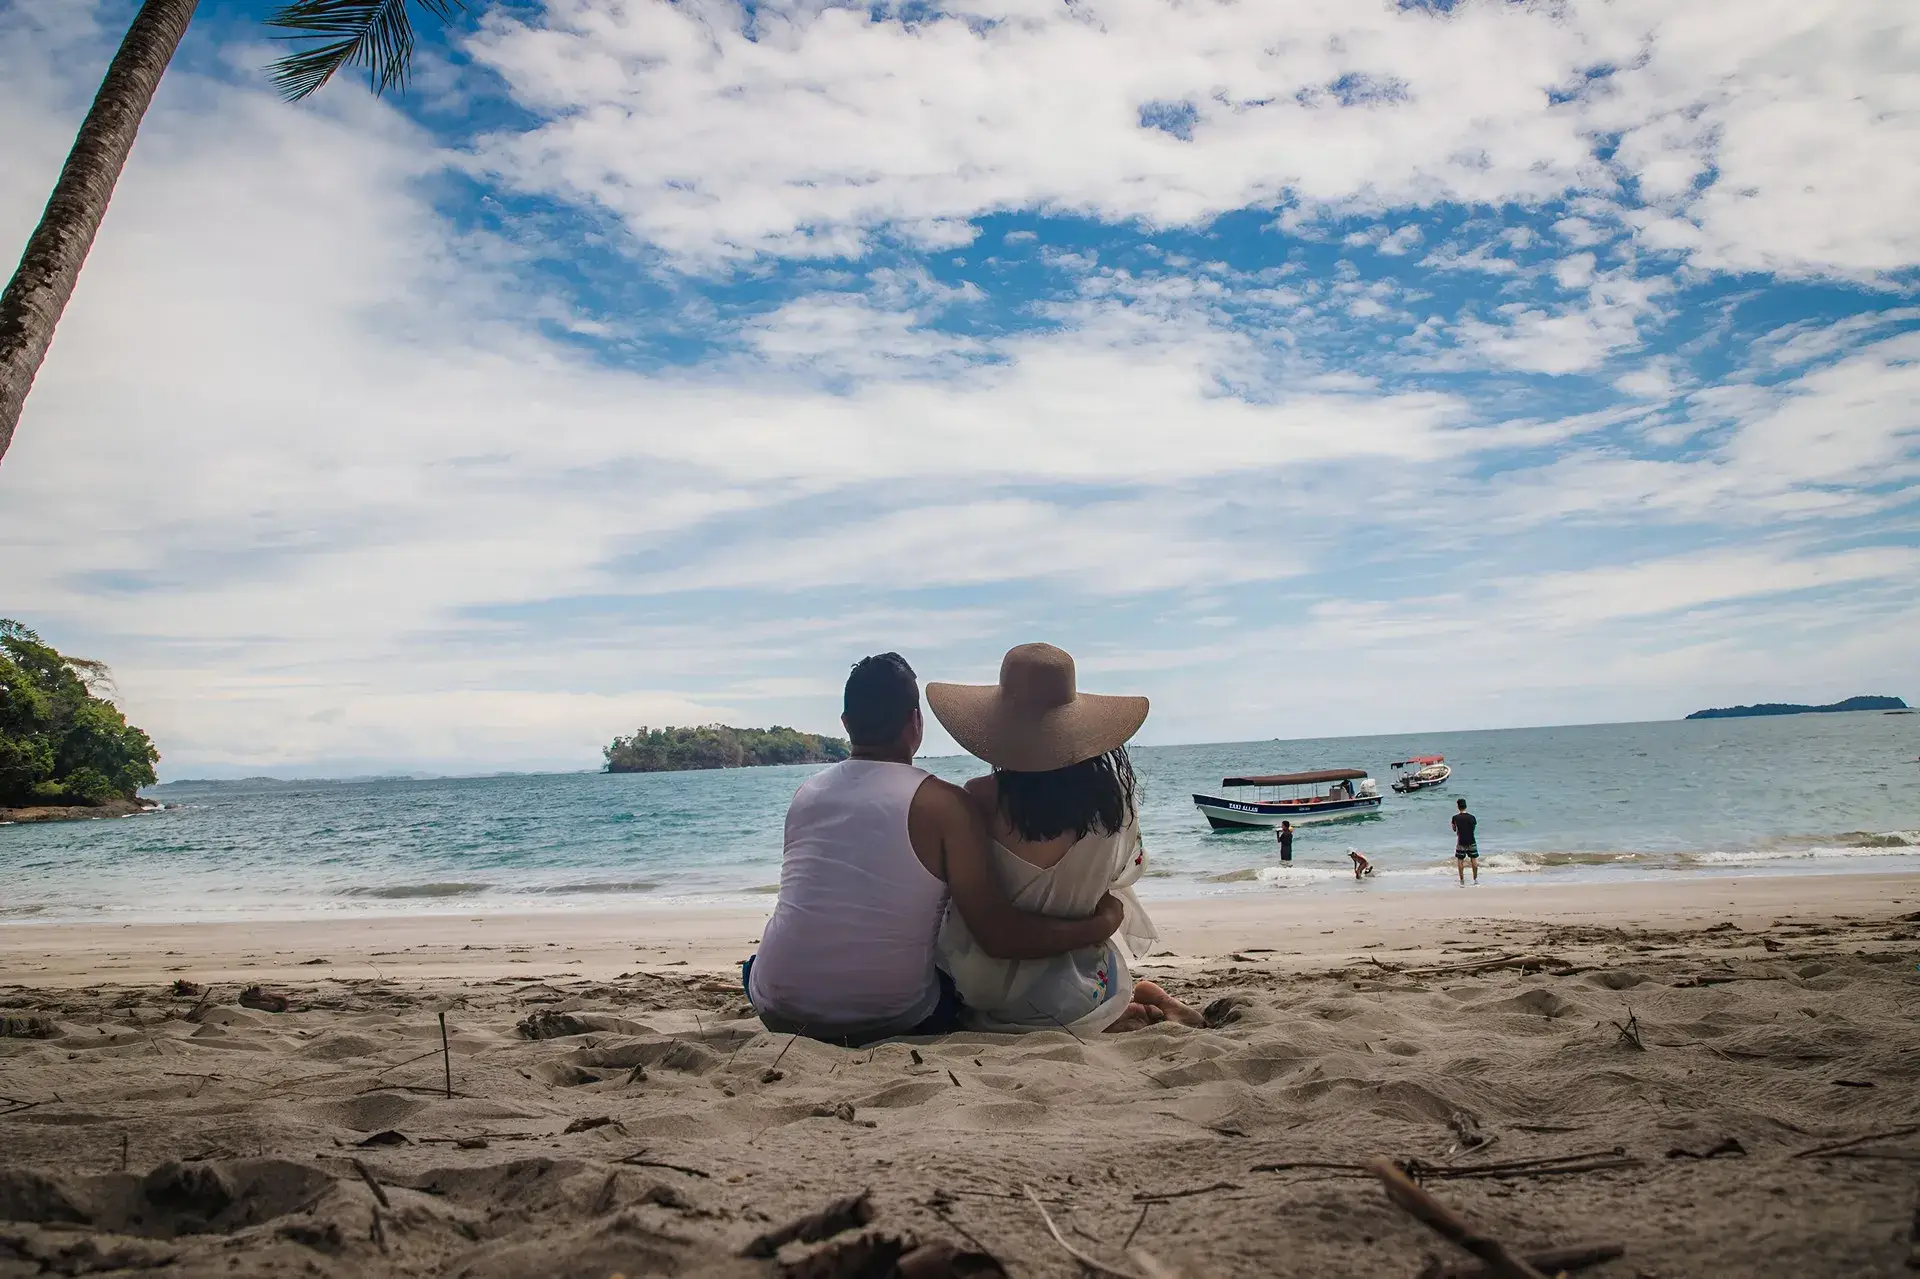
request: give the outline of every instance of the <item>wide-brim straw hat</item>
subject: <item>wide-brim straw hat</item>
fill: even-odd
[[[1147,697],[1078,693],[1073,658],[1063,650],[1041,642],[1011,648],[1003,658],[998,685],[927,684],[924,695],[938,720],[964,749],[995,767],[1018,772],[1048,772],[1099,756],[1124,744],[1141,726],[1150,710]]]

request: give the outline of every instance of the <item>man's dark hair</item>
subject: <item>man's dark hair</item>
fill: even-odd
[[[1464,811],[1467,807],[1467,802],[1464,798],[1456,799],[1456,805],[1459,810]]]
[[[1106,834],[1118,833],[1133,818],[1136,810],[1136,778],[1124,746],[1110,752],[1049,772],[1019,772],[995,768],[997,804],[1020,837],[1037,843],[1072,831],[1078,839],[1097,829]]]
[[[863,658],[854,665],[845,686],[843,722],[853,746],[878,747],[890,745],[897,740],[920,704],[916,673],[898,653],[889,652]]]

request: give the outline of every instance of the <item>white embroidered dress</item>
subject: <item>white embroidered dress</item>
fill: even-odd
[[[1145,855],[1137,824],[1131,823],[1115,834],[1093,832],[1077,841],[1053,867],[1043,868],[1024,861],[996,842],[992,846],[995,865],[1013,906],[1022,911],[1061,918],[1089,918],[1104,894],[1111,891],[1126,907],[1121,930],[1104,945],[1044,959],[1004,960],[989,955],[979,947],[957,911],[949,907],[938,942],[939,966],[952,977],[965,1004],[969,1028],[999,1033],[1064,1028],[1077,1034],[1101,1032],[1127,1011],[1133,988],[1132,966],[1148,954],[1158,935],[1131,887],[1143,872]]]

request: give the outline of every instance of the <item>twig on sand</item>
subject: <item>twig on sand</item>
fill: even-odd
[[[1209,1185],[1161,1193],[1141,1192],[1133,1196],[1134,1202],[1148,1204],[1207,1194],[1217,1191],[1244,1189],[1239,1184],[1228,1182],[1217,1182]]]
[[[1401,976],[1452,975],[1509,968],[1564,969],[1573,967],[1570,961],[1551,955],[1509,955],[1497,958],[1454,965],[1401,969]]]
[[[742,1257],[757,1259],[772,1259],[783,1245],[793,1242],[811,1243],[830,1238],[839,1233],[870,1224],[874,1215],[869,1191],[863,1191],[859,1195],[836,1200],[817,1212],[799,1218],[785,1225],[755,1237],[739,1252]]]
[[[1143,1203],[1139,1216],[1123,1242],[1122,1247],[1123,1251],[1130,1247],[1143,1226],[1150,1211],[1156,1201],[1150,1200]]]
[[[365,1164],[357,1158],[350,1160],[353,1167],[369,1188],[380,1205],[388,1208],[392,1206],[384,1188]]]
[[[445,1095],[449,1100],[454,1096],[451,1081],[450,1050],[445,1012],[441,1010],[438,1014],[440,1034],[442,1041],[442,1051],[445,1074]]]
[[[1626,1023],[1611,1022],[1619,1032],[1618,1042],[1624,1043],[1636,1050],[1644,1052],[1647,1048],[1641,1036],[1636,1014],[1628,1007],[1628,1017]]]
[[[1420,1181],[1484,1178],[1516,1178],[1572,1174],[1640,1166],[1643,1161],[1627,1154],[1621,1146],[1610,1150],[1581,1152],[1565,1155],[1540,1157],[1489,1164],[1451,1165],[1429,1165],[1416,1160],[1406,1162],[1405,1169],[1410,1176]]]
[[[1492,1279],[1545,1279],[1541,1272],[1516,1255],[1501,1241],[1481,1233],[1451,1209],[1415,1183],[1390,1158],[1378,1157],[1368,1162],[1367,1168],[1381,1183],[1389,1199],[1404,1211],[1457,1246],[1481,1259]]]
[[[1833,1143],[1826,1144],[1795,1153],[1792,1157],[1796,1159],[1814,1157],[1834,1153],[1873,1141],[1907,1136],[1920,1131],[1920,1125],[1911,1125],[1895,1129],[1875,1132]]]
[[[1030,1186],[1023,1185],[1022,1190],[1039,1213],[1048,1232],[1056,1243],[1073,1258],[1095,1273],[1116,1276],[1120,1279],[1143,1279],[1132,1272],[1099,1260],[1067,1241],[1052,1219],[1044,1204]]]
[[[659,1168],[674,1171],[701,1179],[711,1179],[711,1174],[698,1169],[669,1162],[645,1158],[643,1149],[618,1161],[625,1166]]]
[[[1623,1244],[1608,1242],[1540,1250],[1524,1254],[1525,1261],[1543,1274],[1554,1275],[1589,1268],[1624,1256],[1625,1248]],[[1491,1279],[1494,1273],[1481,1263],[1469,1262],[1448,1264],[1435,1259],[1415,1279]]]
[[[387,1251],[387,1241],[380,1211],[376,1207],[372,1213],[370,1232],[370,1238],[376,1245],[383,1256]]]
[[[1298,1170],[1321,1170],[1336,1171],[1365,1176],[1369,1170],[1365,1165],[1352,1163],[1304,1160],[1269,1163],[1252,1166],[1250,1172],[1278,1172]]]

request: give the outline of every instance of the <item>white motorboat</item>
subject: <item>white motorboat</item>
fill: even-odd
[[[1276,828],[1283,820],[1301,825],[1358,815],[1378,810],[1383,801],[1376,781],[1362,769],[1327,769],[1291,774],[1223,778],[1222,789],[1249,792],[1231,796],[1193,793],[1193,801],[1214,829]],[[1331,783],[1323,793],[1317,789],[1322,783]]]
[[[1440,754],[1414,757],[1393,763],[1392,767],[1401,771],[1391,785],[1391,789],[1398,793],[1407,794],[1440,786],[1446,782],[1453,772]]]

